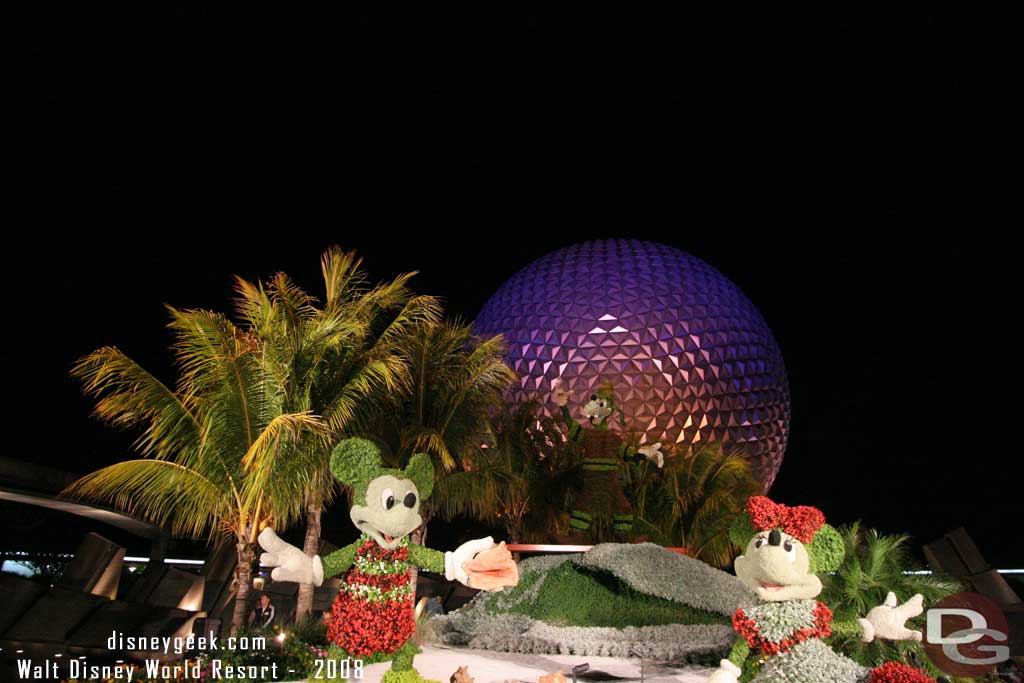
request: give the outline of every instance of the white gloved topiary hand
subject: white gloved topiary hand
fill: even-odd
[[[309,557],[300,549],[280,539],[272,529],[268,527],[261,532],[258,538],[259,544],[266,552],[261,555],[260,560],[262,564],[276,568],[271,571],[271,578],[275,581],[294,582],[319,586],[323,584],[323,569],[321,560],[319,556]]]
[[[918,616],[923,613],[923,595],[917,594],[899,606],[896,595],[890,591],[883,604],[870,610],[865,618],[857,619],[863,630],[862,640],[869,643],[876,638],[891,640],[907,640],[922,641],[922,632],[906,628],[905,623],[908,619]]]
[[[551,399],[558,406],[563,407],[567,405],[570,394],[561,379],[555,379],[552,383]]]
[[[664,462],[664,457],[661,451],[661,442],[658,442],[650,446],[642,447],[637,449],[637,452],[641,454],[652,462],[656,463],[658,468],[663,468]]]
[[[738,679],[741,674],[741,669],[727,659],[720,660],[720,667],[713,673],[709,679],[709,683],[737,683]]]
[[[493,537],[487,537],[466,542],[453,551],[445,552],[445,577],[450,581],[457,581],[465,585],[469,586],[469,579],[462,565],[480,552],[490,549],[494,544]]]

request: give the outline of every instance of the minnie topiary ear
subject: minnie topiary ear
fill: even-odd
[[[373,442],[363,438],[353,437],[342,440],[334,447],[330,463],[331,471],[335,478],[343,484],[357,488],[378,476],[382,465],[379,447]]]
[[[836,570],[842,563],[845,553],[845,544],[840,534],[831,525],[825,524],[815,533],[813,540],[807,547],[810,558],[809,572],[816,574]]]
[[[745,548],[751,539],[757,532],[751,520],[750,516],[745,510],[741,510],[736,517],[729,529],[729,538],[733,543],[741,548]]]
[[[429,455],[424,453],[417,453],[412,456],[404,471],[406,476],[416,485],[421,500],[428,499],[434,487],[434,470],[432,462]]]

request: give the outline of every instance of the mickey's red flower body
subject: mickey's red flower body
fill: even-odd
[[[408,547],[404,545],[392,550],[384,550],[374,540],[366,538],[356,551],[356,559],[346,575],[344,584],[334,601],[328,627],[328,638],[351,656],[360,657],[393,653],[409,640],[415,629],[413,600],[414,596],[410,582],[408,556]]]

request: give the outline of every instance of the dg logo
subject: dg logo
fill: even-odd
[[[958,593],[942,599],[927,610],[924,638],[924,648],[931,660],[939,669],[952,676],[963,677],[977,677],[993,671],[996,665],[1010,659],[1007,618],[995,603],[980,594],[972,593]]]

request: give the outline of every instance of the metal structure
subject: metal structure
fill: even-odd
[[[480,334],[503,334],[508,344],[508,360],[522,380],[512,393],[515,401],[536,397],[545,403],[553,380],[560,377],[571,389],[570,410],[575,413],[605,379],[612,382],[628,428],[641,433],[641,443],[675,444],[677,454],[713,440],[741,449],[768,490],[783,459],[789,428],[790,409],[787,378],[781,352],[763,317],[738,287],[705,262],[670,246],[638,240],[606,240],[577,244],[543,256],[514,275],[485,304],[474,324]],[[544,409],[553,414],[555,407],[547,402]]]

